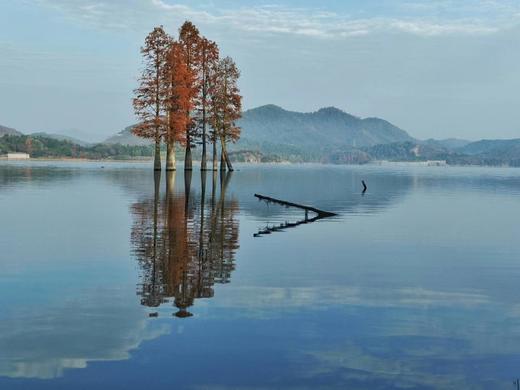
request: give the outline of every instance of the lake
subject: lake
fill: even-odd
[[[239,165],[231,175],[198,172],[155,175],[147,163],[123,163],[0,162],[0,389],[414,389],[514,389],[513,381],[520,375],[520,169],[492,168],[421,167],[401,165],[363,166],[278,165]],[[257,200],[255,192],[337,213],[332,217],[305,224],[304,211]],[[361,179],[366,181],[369,190],[362,195]],[[282,224],[297,225],[279,229]]]

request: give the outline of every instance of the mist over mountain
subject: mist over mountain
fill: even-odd
[[[118,133],[106,139],[101,143],[108,144],[119,144],[133,146],[144,146],[153,144],[153,140],[144,138],[138,137],[132,133],[132,130],[135,125],[132,125],[127,127]]]
[[[12,128],[0,125],[0,137],[4,136],[5,135],[21,135],[22,133]]]

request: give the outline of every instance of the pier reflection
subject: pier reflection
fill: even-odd
[[[142,306],[155,307],[170,303],[176,308],[174,315],[181,318],[193,316],[189,309],[194,304],[196,299],[213,297],[215,283],[229,283],[235,266],[235,253],[239,246],[238,200],[227,197],[227,189],[231,177],[231,173],[202,172],[200,190],[196,192],[192,191],[192,172],[185,172],[184,177],[184,190],[177,190],[175,173],[170,172],[166,174],[165,192],[161,192],[161,173],[155,175],[153,197],[140,200],[132,205],[133,224],[131,238],[134,253],[139,264],[140,278],[138,289]],[[206,184],[207,180],[209,175],[210,189]],[[158,313],[151,313],[154,317]]]

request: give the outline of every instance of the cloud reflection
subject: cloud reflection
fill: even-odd
[[[62,376],[66,369],[87,367],[89,362],[98,361],[124,360],[130,358],[130,352],[138,347],[143,341],[153,339],[169,331],[166,327],[153,329],[148,326],[142,309],[138,307],[133,299],[127,299],[131,292],[119,289],[102,291],[97,289],[84,291],[83,293],[59,302],[31,310],[19,310],[2,319],[0,325],[0,376],[48,379]]]

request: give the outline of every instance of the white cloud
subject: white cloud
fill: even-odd
[[[205,10],[200,8],[178,4],[171,4],[161,0],[110,0],[34,0],[38,4],[54,8],[77,21],[102,29],[124,29],[149,28],[149,23],[170,25],[174,22],[178,23],[185,19],[190,19],[200,24],[249,33],[280,34],[327,39],[340,39],[380,32],[399,32],[423,36],[433,36],[453,34],[462,34],[469,35],[493,33],[518,22],[520,7],[510,2],[482,1],[463,6],[455,4],[451,1],[405,3],[402,9],[414,10],[398,17],[392,16],[364,18],[354,18],[347,15],[313,9],[295,8],[280,5],[258,6],[250,8],[218,9],[212,7]],[[455,16],[463,13],[464,17],[446,17],[442,16],[450,6],[456,11]]]
[[[219,291],[217,300],[211,302],[212,306],[226,307],[248,311],[263,310],[271,310],[277,308],[323,307],[332,305],[370,307],[382,307],[387,308],[391,307],[410,308],[445,307],[472,308],[490,304],[490,298],[482,293],[474,291],[445,292],[416,288],[408,288],[392,289],[333,286],[316,288],[312,287],[287,288],[281,287],[241,287],[227,286]]]

